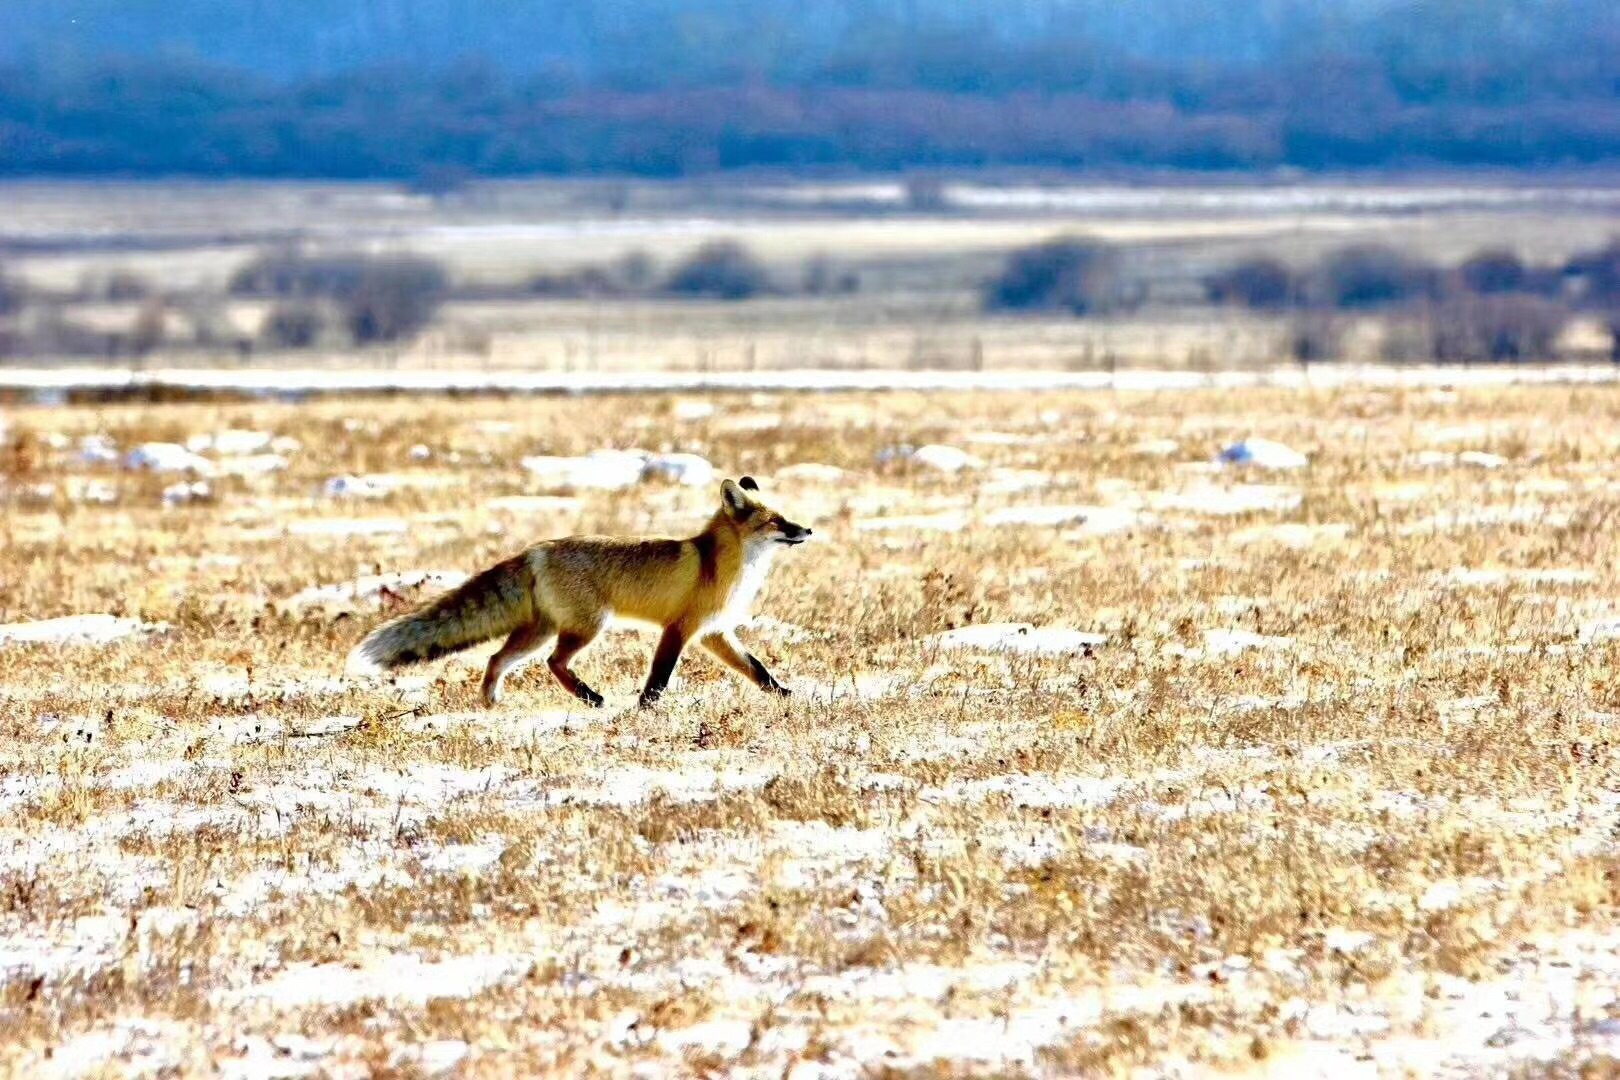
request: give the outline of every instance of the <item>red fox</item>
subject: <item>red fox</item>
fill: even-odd
[[[491,708],[501,700],[504,678],[554,637],[556,641],[547,666],[566,689],[590,706],[602,706],[604,698],[570,670],[570,661],[597,636],[613,615],[663,628],[639,703],[645,708],[660,699],[685,647],[693,640],[768,693],[790,693],[736,638],[735,628],[746,621],[778,546],[804,543],[813,530],[792,522],[757,500],[758,484],[748,476],[721,484],[721,506],[701,532],[690,538],[572,537],[543,541],[477,575],[453,591],[375,629],[355,647],[348,660],[350,672],[370,673],[434,659],[506,633],[508,639],[490,661],[482,684],[482,701]]]

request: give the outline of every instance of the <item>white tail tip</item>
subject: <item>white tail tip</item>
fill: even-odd
[[[366,652],[366,643],[363,642],[348,654],[345,664],[345,673],[350,676],[359,677],[374,677],[384,674],[384,669]]]

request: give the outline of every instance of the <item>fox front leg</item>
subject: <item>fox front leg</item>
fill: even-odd
[[[679,626],[667,628],[661,637],[655,652],[648,678],[639,700],[640,707],[645,708],[655,705],[667,687],[687,642],[687,635]]]

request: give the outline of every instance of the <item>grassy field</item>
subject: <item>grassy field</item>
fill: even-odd
[[[0,479],[0,1073],[296,1075],[729,1074],[810,1077],[1191,1073],[1540,1075],[1620,1068],[1615,644],[1619,637],[1620,394],[1606,387],[1119,394],[413,400],[10,410]],[[380,617],[534,539],[580,531],[694,531],[715,505],[718,484],[571,490],[524,468],[523,456],[633,447],[701,453],[725,476],[747,472],[819,541],[784,554],[745,637],[796,696],[771,700],[694,653],[657,712],[632,709],[652,644],[645,634],[610,632],[579,663],[609,707],[578,709],[539,666],[516,680],[499,710],[477,708],[478,655],[371,684],[343,678],[342,655]],[[1247,436],[1271,437],[1309,456],[1304,469],[1217,465],[1217,452]],[[954,473],[881,453],[897,443],[957,446],[973,459]],[[145,446],[194,440],[197,459]]]

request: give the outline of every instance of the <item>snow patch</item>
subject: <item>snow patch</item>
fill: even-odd
[[[1553,511],[1539,504],[1492,505],[1469,509],[1450,509],[1420,520],[1403,525],[1397,530],[1403,536],[1484,526],[1526,524],[1534,524],[1556,529],[1566,526],[1572,519],[1568,511]]]
[[[202,476],[213,476],[218,470],[213,462],[179,444],[160,442],[149,442],[132,449],[123,459],[124,466],[132,470],[158,472],[184,472]]]
[[[948,474],[979,467],[982,463],[978,458],[956,447],[940,444],[930,444],[920,447],[901,445],[889,448],[879,453],[877,461],[881,464],[903,463]]]
[[[46,1076],[75,1077],[89,1075],[157,1076],[178,1074],[183,1071],[180,1047],[186,1045],[187,1033],[180,1024],[143,1018],[129,1018],[73,1036],[52,1049],[48,1067],[43,1071]]]
[[[258,454],[270,450],[280,453],[292,452],[300,448],[299,442],[289,437],[277,437],[267,432],[239,429],[228,429],[215,433],[202,433],[194,435],[187,439],[185,447],[194,453],[202,454],[211,452],[221,456],[242,456]]]
[[[535,455],[522,458],[522,466],[545,486],[561,489],[599,490],[624,490],[646,481],[658,481],[698,487],[712,484],[716,474],[712,463],[697,454],[677,452],[655,454],[642,450],[624,450],[602,449],[583,456],[561,456]]]
[[[390,1056],[390,1068],[408,1075],[430,1078],[459,1074],[470,1052],[470,1048],[464,1040],[444,1039],[399,1048]]]
[[[146,623],[137,619],[97,613],[67,616],[37,621],[0,625],[0,645],[19,644],[101,645],[132,637],[150,636],[167,631],[168,625],[161,623]]]
[[[344,499],[356,498],[365,499],[373,499],[385,497],[393,490],[392,486],[373,476],[341,475],[327,479],[322,489],[324,495],[329,498]]]
[[[544,485],[560,488],[602,490],[624,490],[641,482],[648,456],[643,452],[612,450],[599,450],[584,456],[560,456],[538,455],[523,457],[521,465]]]
[[[183,481],[166,487],[162,494],[162,503],[167,506],[177,506],[195,502],[205,501],[211,497],[212,490],[208,482],[203,480],[187,482]]]
[[[1299,469],[1308,465],[1308,458],[1303,454],[1281,443],[1261,437],[1249,437],[1225,448],[1218,457],[1223,464],[1248,465],[1264,469],[1283,470]]]
[[[1291,648],[1295,640],[1289,637],[1263,635],[1246,630],[1217,628],[1204,630],[1204,644],[1200,654],[1206,656],[1229,656],[1252,650],[1281,650]]]
[[[705,419],[714,415],[716,411],[715,406],[709,402],[697,400],[685,400],[676,402],[672,410],[672,415],[674,419],[682,421],[693,421]]]
[[[625,806],[643,803],[659,792],[678,801],[708,800],[721,791],[758,789],[777,774],[770,769],[752,769],[729,773],[694,766],[679,770],[659,770],[637,765],[625,765],[606,770],[592,783],[547,791],[546,803],[553,806],[574,803]]]
[[[221,475],[246,477],[261,476],[286,469],[288,462],[287,457],[276,453],[226,457],[216,468]]]
[[[1620,640],[1620,616],[1610,616],[1584,623],[1579,629],[1577,635],[1577,643],[1584,645],[1600,644]]]
[[[1053,527],[1063,525],[1085,523],[1092,508],[1083,506],[1038,505],[1004,508],[991,513],[986,520],[991,526],[1028,525]]]
[[[990,796],[1004,795],[1020,806],[1037,809],[1047,808],[1100,807],[1112,802],[1129,781],[1119,778],[1062,777],[1018,774],[1009,774],[977,780],[950,783],[942,786],[922,789],[918,796],[926,801],[966,801],[983,799]]]
[[[692,1051],[707,1051],[727,1058],[735,1057],[753,1043],[753,1022],[746,1019],[706,1021],[686,1028],[664,1031],[657,1036],[659,1046],[667,1052],[682,1054]]]
[[[1107,642],[1107,635],[1054,627],[1038,627],[1024,623],[1000,623],[969,626],[934,635],[926,640],[940,648],[1042,655],[1089,654],[1090,650]]]
[[[116,445],[107,436],[100,434],[93,434],[81,438],[77,458],[80,464],[89,465],[107,465],[116,463],[120,458]]]
[[[1333,927],[1323,933],[1323,946],[1330,951],[1348,955],[1361,952],[1377,943],[1377,936],[1370,932]]]
[[[302,610],[314,607],[324,607],[351,610],[363,606],[371,610],[380,609],[385,600],[415,600],[415,594],[425,589],[446,590],[458,587],[467,580],[468,574],[451,570],[419,570],[362,576],[350,582],[309,587],[284,600],[281,605],[285,610]]]
[[[982,485],[981,490],[987,494],[1012,494],[1043,489],[1051,485],[1053,479],[1050,473],[1038,470],[1025,469],[998,468],[993,470],[988,480]]]
[[[1063,533],[1065,538],[1112,535],[1127,532],[1139,526],[1154,524],[1155,519],[1134,508],[1123,506],[1091,506],[1083,508],[1085,513],[1077,528]]]
[[[693,453],[669,453],[649,456],[645,462],[640,479],[658,481],[692,487],[706,487],[714,481],[715,469],[707,459]]]
[[[1427,468],[1443,468],[1464,465],[1489,470],[1500,469],[1509,463],[1505,457],[1481,451],[1466,451],[1455,453],[1431,450],[1424,450],[1413,456],[1412,461],[1417,466]]]
[[[524,977],[534,966],[533,958],[507,954],[456,957],[432,963],[407,954],[381,957],[360,966],[333,963],[292,965],[273,978],[229,995],[238,1001],[255,1000],[286,1009],[317,1005],[344,1005],[377,1000],[421,1006],[433,1000],[473,997],[489,988]]]

